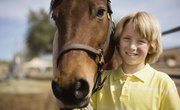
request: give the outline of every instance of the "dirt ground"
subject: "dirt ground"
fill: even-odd
[[[48,80],[33,80],[26,79],[22,80],[11,80],[3,82],[0,82],[0,110],[58,110],[54,96],[52,94],[50,86],[50,81]]]

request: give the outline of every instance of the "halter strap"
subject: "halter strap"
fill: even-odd
[[[88,52],[86,53],[90,53],[96,55],[98,55],[102,53],[98,50],[92,47],[87,45],[74,43],[75,44],[64,45],[61,49],[58,55],[57,63],[57,67],[58,67],[59,61],[63,54],[69,51],[74,50],[82,50]]]

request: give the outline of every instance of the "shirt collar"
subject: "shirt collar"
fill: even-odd
[[[147,81],[152,75],[153,71],[153,68],[148,64],[146,64],[145,67],[138,71],[130,75],[134,76],[143,82]],[[124,77],[124,76],[127,74],[123,72],[121,65],[113,72],[113,79],[116,80],[117,80]]]
[[[149,78],[151,78],[153,72],[153,68],[148,64],[146,64],[144,68],[134,73],[133,75],[144,82],[149,80]]]

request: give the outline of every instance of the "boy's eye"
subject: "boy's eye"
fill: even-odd
[[[131,39],[128,37],[123,37],[123,40],[128,41]]]
[[[138,43],[143,44],[147,43],[147,41],[145,40],[139,40]]]

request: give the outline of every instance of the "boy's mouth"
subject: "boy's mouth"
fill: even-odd
[[[126,52],[126,55],[133,57],[137,56],[139,54],[135,53]]]

